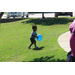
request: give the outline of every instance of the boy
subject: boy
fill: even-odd
[[[37,27],[38,26],[34,25],[32,27],[33,30],[30,38],[31,43],[29,47],[27,48],[30,49],[31,49],[31,47],[34,43],[36,49],[37,48],[39,47],[35,45],[37,44],[36,43],[35,38],[39,38],[37,36],[36,30],[37,32]]]

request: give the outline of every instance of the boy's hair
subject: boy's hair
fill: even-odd
[[[34,25],[33,24],[32,29],[37,28],[37,27],[38,26]]]

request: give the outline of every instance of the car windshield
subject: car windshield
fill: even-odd
[[[8,14],[23,14],[23,12],[8,12]]]
[[[17,12],[11,12],[11,14],[17,14]]]

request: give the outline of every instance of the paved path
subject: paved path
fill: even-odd
[[[65,33],[63,33],[63,34],[59,36],[58,41],[58,42],[61,47],[62,48],[67,52],[68,52],[72,49],[70,49],[69,41],[70,35],[70,31],[69,31]]]

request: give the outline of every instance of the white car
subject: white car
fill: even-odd
[[[28,17],[28,12],[8,12],[7,14],[7,18],[13,17],[13,18],[17,17],[21,17],[24,18],[24,16]]]

